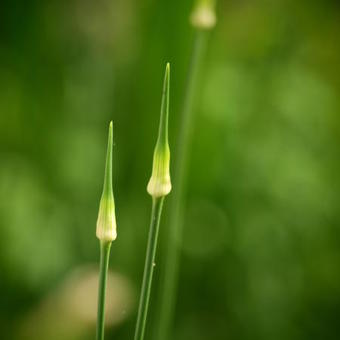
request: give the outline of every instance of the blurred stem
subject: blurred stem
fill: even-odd
[[[148,240],[146,256],[141,293],[136,326],[134,340],[142,340],[144,337],[150,294],[151,290],[152,280],[155,263],[155,256],[157,247],[157,243],[159,230],[160,219],[164,200],[164,196],[162,197],[153,197],[152,211],[151,218]]]
[[[97,323],[97,331],[96,340],[104,340],[105,316],[105,305],[106,287],[109,258],[111,245],[112,241],[100,241],[100,270],[99,277],[98,296],[98,300]]]
[[[162,276],[159,305],[159,320],[155,335],[155,340],[165,340],[169,336],[169,332],[173,317],[176,300],[179,267],[180,263],[180,245],[182,236],[183,222],[184,197],[186,189],[185,182],[187,174],[188,162],[188,153],[191,142],[191,138],[193,127],[193,108],[195,95],[197,91],[200,68],[206,49],[206,43],[209,32],[202,30],[196,30],[193,45],[193,47],[185,89],[183,105],[181,115],[180,129],[177,147],[177,153],[175,156],[175,170],[174,174],[172,203],[170,213],[170,222],[168,230],[168,245],[165,257],[164,272]]]

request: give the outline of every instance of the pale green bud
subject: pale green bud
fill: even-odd
[[[116,229],[115,207],[113,194],[112,183],[112,160],[113,138],[113,125],[111,120],[109,130],[108,142],[106,160],[104,180],[103,190],[100,202],[98,217],[97,222],[96,235],[99,240],[104,241],[111,241],[115,240],[117,236]]]
[[[193,10],[190,17],[191,24],[196,28],[206,30],[212,29],[215,26],[216,22],[215,4],[215,0],[196,0]]]
[[[170,168],[170,153],[168,141],[168,126],[169,104],[170,73],[170,66],[168,62],[166,68],[163,89],[158,137],[153,156],[153,165],[152,174],[149,182],[147,188],[149,194],[154,197],[159,197],[166,196],[171,191]]]

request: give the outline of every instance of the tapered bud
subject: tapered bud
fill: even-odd
[[[204,30],[208,30],[213,28],[215,26],[216,22],[215,4],[215,0],[196,0],[193,10],[190,17],[191,24],[196,28]]]
[[[154,151],[152,174],[147,187],[147,190],[150,195],[154,197],[159,197],[166,196],[171,190],[170,169],[170,153],[168,141],[168,126],[169,104],[170,73],[170,66],[168,62],[166,67],[163,88],[160,118],[158,137]]]
[[[100,202],[98,217],[97,221],[96,234],[97,238],[102,241],[111,241],[115,240],[117,235],[116,230],[115,206],[114,201],[112,185],[112,159],[113,137],[113,125],[111,120],[109,128],[108,144],[107,149],[105,170],[103,190]]]

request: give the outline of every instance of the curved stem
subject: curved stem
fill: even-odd
[[[164,197],[157,198],[153,198],[152,210],[150,226],[148,240],[146,256],[141,293],[138,312],[135,334],[134,339],[137,340],[142,340],[144,336],[147,315],[150,295],[152,282],[153,273],[155,264],[155,257],[157,245],[158,236],[160,220],[163,205]]]
[[[97,324],[97,329],[96,340],[104,340],[105,315],[105,307],[106,285],[108,268],[110,251],[112,241],[100,241],[100,271],[99,276],[98,297],[98,301]]]
[[[179,249],[182,236],[183,220],[184,198],[186,189],[185,186],[188,164],[188,152],[190,148],[191,138],[193,126],[193,110],[195,95],[197,91],[198,79],[202,60],[205,54],[208,32],[201,30],[197,30],[194,39],[193,47],[185,90],[183,106],[181,114],[181,124],[175,158],[175,170],[173,179],[173,188],[172,203],[170,213],[170,222],[168,230],[168,245],[165,256],[164,272],[161,279],[161,295],[159,303],[159,320],[155,335],[155,339],[164,340],[169,336],[169,332],[173,317],[176,300],[178,276],[180,261],[180,253]]]

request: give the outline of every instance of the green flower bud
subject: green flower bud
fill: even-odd
[[[216,23],[215,2],[215,0],[196,0],[196,2],[190,17],[191,24],[196,28],[206,30],[210,29],[214,27]]]
[[[170,71],[169,62],[166,67],[163,89],[161,108],[159,128],[158,137],[153,156],[153,164],[152,175],[148,184],[147,190],[150,195],[154,197],[159,197],[166,196],[171,190],[170,169],[170,153],[168,141],[168,126],[169,104]]]
[[[117,236],[116,229],[115,206],[114,201],[112,185],[112,159],[113,137],[113,124],[111,120],[109,128],[108,145],[107,150],[105,170],[103,190],[100,202],[97,222],[96,233],[97,238],[102,241],[108,241],[110,242],[116,239]]]

